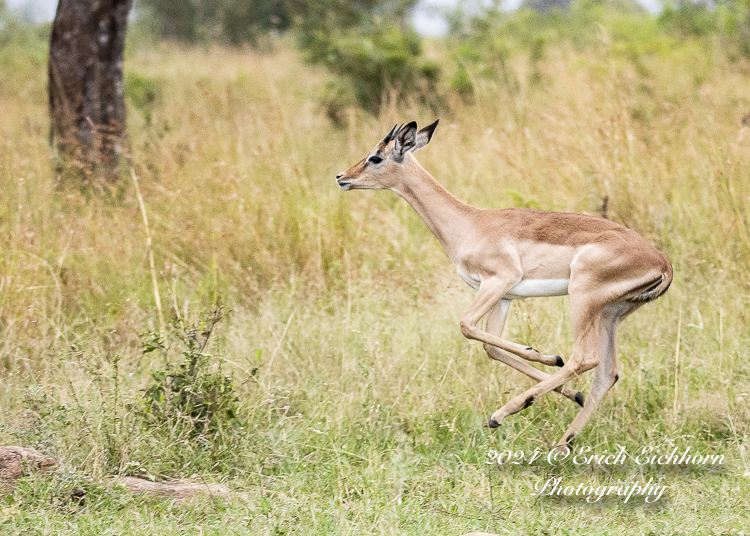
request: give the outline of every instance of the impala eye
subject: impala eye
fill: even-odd
[[[383,160],[380,156],[374,155],[369,158],[369,162],[373,164],[378,164],[382,162]]]

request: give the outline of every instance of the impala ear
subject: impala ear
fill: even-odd
[[[434,132],[438,124],[439,119],[418,131],[416,137],[416,142],[415,146],[412,150],[412,152],[416,152],[425,146],[429,143]]]
[[[398,162],[402,162],[405,154],[415,148],[417,141],[417,126],[416,122],[412,121],[400,129],[395,136],[395,146],[393,152],[394,159]]]

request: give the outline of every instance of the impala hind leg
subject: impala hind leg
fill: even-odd
[[[583,407],[578,413],[556,446],[564,449],[582,429],[590,418],[607,392],[619,379],[617,363],[616,346],[616,331],[619,324],[624,318],[638,308],[641,304],[623,303],[609,305],[603,309],[600,320],[599,349],[599,364],[595,370],[591,388]]]
[[[519,360],[497,348],[485,342],[483,346],[485,351],[491,359],[499,361],[515,369],[538,382],[547,379],[550,375],[540,370],[533,367],[527,363]],[[511,301],[502,298],[490,311],[487,315],[486,330],[489,334],[500,337],[503,331],[508,311]],[[564,386],[560,386],[554,390],[582,406],[584,406],[584,397],[582,393]]]

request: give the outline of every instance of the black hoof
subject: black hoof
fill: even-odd
[[[575,396],[575,402],[579,404],[579,406],[583,407],[584,405],[584,397],[583,393],[579,391]]]
[[[563,367],[564,366],[564,362],[560,356],[554,356],[556,357],[556,361],[555,366],[559,367]]]
[[[501,425],[497,421],[491,418],[486,425],[487,428],[494,429],[499,427]]]

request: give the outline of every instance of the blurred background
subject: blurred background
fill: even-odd
[[[605,520],[612,532],[734,534],[748,527],[750,407],[750,1],[525,0],[515,3],[396,0],[208,0],[65,1],[54,30],[55,2],[0,0],[0,408],[0,444],[34,447],[57,459],[61,470],[46,478],[24,480],[0,507],[0,533],[178,533],[187,527],[217,534],[460,534],[472,529],[511,534],[601,533]],[[488,450],[550,448],[561,436],[578,408],[553,393],[491,432],[481,426],[507,399],[531,386],[529,379],[488,359],[480,345],[463,339],[457,322],[475,295],[458,277],[439,245],[409,206],[391,192],[341,192],[334,176],[365,156],[394,124],[414,120],[421,125],[441,120],[430,145],[417,155],[421,164],[460,199],[479,207],[521,207],[585,213],[618,221],[644,235],[671,259],[676,276],[668,294],[629,317],[618,330],[620,378],[577,441],[598,451],[679,445],[727,456],[723,468],[644,469],[627,465],[613,472],[541,467],[488,471]],[[669,486],[668,501],[649,510],[613,502],[596,509],[571,501],[542,502],[528,493],[538,478],[562,475],[573,484],[639,480],[643,474]],[[568,299],[559,297],[513,302],[505,337],[566,358],[572,349]],[[223,506],[207,501],[196,506],[143,502],[108,487],[111,475],[136,475],[158,480],[193,476],[229,484],[242,498]],[[76,488],[86,491],[86,504],[69,500]],[[587,392],[590,379],[585,375],[571,386]]]

